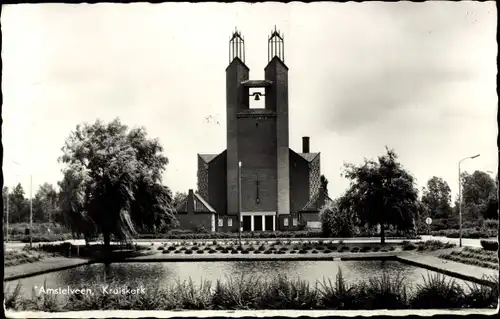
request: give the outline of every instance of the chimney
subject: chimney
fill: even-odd
[[[302,153],[309,153],[310,151],[309,143],[310,139],[309,137],[305,136],[303,137],[302,138]]]
[[[187,213],[190,214],[194,213],[194,194],[193,189],[189,189],[188,193],[187,202]]]

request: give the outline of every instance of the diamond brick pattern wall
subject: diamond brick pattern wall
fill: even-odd
[[[318,154],[313,161],[310,162],[309,166],[310,170],[309,181],[310,188],[309,192],[309,196],[310,198],[316,194],[319,190],[320,186],[320,155]]]
[[[198,181],[197,184],[198,192],[203,198],[207,199],[208,197],[208,165],[202,158],[198,156],[198,168],[197,177]]]

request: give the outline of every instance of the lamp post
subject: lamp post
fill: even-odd
[[[239,246],[241,246],[241,238],[242,220],[242,198],[241,193],[242,195],[241,188],[241,175],[242,163],[243,162],[239,161],[238,166],[238,204],[239,226],[238,231],[239,229]]]
[[[476,158],[480,156],[480,154],[477,154],[477,155],[464,158],[460,160],[458,165],[459,175],[459,247],[462,247],[462,203],[461,184],[461,163],[466,160],[468,159],[472,159]]]
[[[10,193],[8,188],[7,187],[6,200],[6,235],[5,242],[8,242],[9,238],[9,224],[10,218],[9,220],[10,206]],[[17,178],[21,175],[19,175],[17,174],[13,176]]]
[[[7,196],[6,201],[6,235],[5,242],[8,242],[9,238],[9,197],[10,197],[8,192],[7,191],[6,198]]]
[[[29,228],[29,232],[30,248],[32,248],[32,227],[33,215],[32,196],[32,175],[30,172],[30,207]],[[11,162],[15,163],[13,164],[20,165],[20,163],[13,161]]]

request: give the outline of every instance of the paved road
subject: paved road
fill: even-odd
[[[308,238],[296,239],[298,238],[280,239],[283,240],[289,240],[293,242],[308,241],[332,241],[337,242],[342,239],[345,243],[373,243],[380,242],[380,238],[373,237],[371,238],[349,238],[343,239],[320,238]],[[163,239],[139,239],[134,241],[146,245],[159,245],[168,242],[188,242],[211,241],[213,240],[185,240]],[[460,239],[454,238],[450,238],[438,236],[429,236],[425,235],[420,239],[408,240],[414,242],[430,240],[437,240],[445,243],[448,242],[458,245]],[[53,242],[39,243],[33,243],[35,247],[41,244],[59,244],[64,242],[68,242],[74,245],[84,245],[85,241],[81,239],[79,240],[70,240]],[[481,247],[480,243],[480,239],[462,239],[463,246],[476,247]],[[9,242],[4,244],[7,250],[18,249],[22,249],[27,243],[15,242]],[[268,238],[266,239],[241,239],[245,241],[264,241],[273,242],[277,240],[276,238]],[[386,243],[399,243],[403,241],[403,239],[387,239]],[[217,239],[218,242],[225,241],[237,241],[237,239]]]

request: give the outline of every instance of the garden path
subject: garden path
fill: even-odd
[[[470,265],[448,260],[441,259],[436,256],[428,254],[422,254],[415,252],[403,252],[398,257],[399,260],[410,264],[445,274],[451,276],[470,281],[483,284],[490,284],[495,282],[490,278],[498,276],[497,270]],[[491,277],[487,279],[484,277]]]

